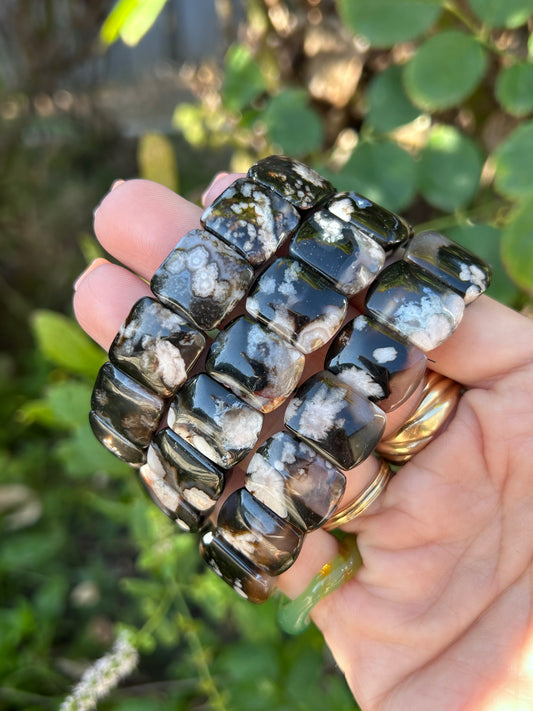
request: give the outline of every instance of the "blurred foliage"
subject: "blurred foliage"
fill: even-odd
[[[258,158],[278,150],[302,158],[327,175],[341,189],[352,188],[402,213],[420,228],[437,228],[484,257],[494,265],[493,297],[520,309],[533,298],[533,138],[531,0],[247,0],[245,19],[222,64],[212,61],[182,68],[181,75],[196,98],[175,108],[167,136],[150,132],[137,143],[123,140],[90,103],[78,102],[61,89],[61,67],[80,60],[80,46],[53,52],[44,27],[33,28],[41,43],[28,49],[25,86],[0,93],[2,172],[0,223],[4,244],[2,279],[6,352],[0,359],[0,525],[3,533],[0,554],[0,709],[55,709],[89,665],[108,651],[120,627],[127,628],[142,657],[138,669],[98,707],[115,711],[215,709],[258,711],[345,711],[355,706],[318,633],[312,628],[298,638],[286,638],[276,623],[277,599],[259,607],[249,606],[199,563],[194,538],[182,535],[141,494],[134,472],[113,457],[95,441],[86,422],[93,377],[105,356],[59,308],[68,311],[69,285],[78,269],[101,252],[89,236],[91,207],[117,175],[140,174],[197,197],[207,176],[198,157],[216,153],[219,169],[245,170]],[[135,45],[147,31],[165,2],[119,1],[105,19],[110,3],[69,3],[86,20],[83,47],[86,52],[98,36]],[[19,1],[15,37],[25,41],[33,36],[27,2]],[[37,348],[28,351],[26,332],[32,330]]]

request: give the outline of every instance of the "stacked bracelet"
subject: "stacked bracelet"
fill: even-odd
[[[345,489],[345,473],[373,453],[382,438],[387,413],[405,401],[424,377],[428,351],[442,343],[460,323],[464,306],[484,291],[491,279],[488,265],[435,231],[414,235],[406,221],[354,192],[336,194],[332,184],[301,163],[275,155],[253,165],[246,178],[237,180],[202,214],[202,227],[186,234],[151,279],[153,296],[137,302],[115,339],[94,388],[90,421],[95,435],[111,452],[137,469],[141,482],[157,506],[183,529],[200,532],[200,553],[209,566],[238,592],[255,603],[268,599],[274,579],[296,560],[305,534],[328,523],[341,525],[344,515],[334,516]],[[213,511],[225,488],[228,471],[250,453],[260,439],[264,416],[279,407],[294,392],[285,413],[286,429],[265,440],[250,460],[244,486],[229,494],[214,517]],[[306,356],[331,341],[322,369],[298,387]],[[358,497],[356,512],[373,500],[384,487],[390,475],[382,465],[379,480]],[[365,312],[343,326],[349,301],[366,290]],[[288,243],[288,253],[276,255]],[[247,315],[237,315],[244,303]]]

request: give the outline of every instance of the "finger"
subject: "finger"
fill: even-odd
[[[432,369],[468,386],[478,385],[485,386],[511,370],[518,369],[533,361],[533,321],[485,295],[466,308],[463,320],[453,335],[441,346],[428,354]]]
[[[105,249],[123,264],[146,279],[149,279],[180,240],[189,230],[199,227],[202,209],[163,186],[146,180],[131,180],[123,183],[107,194],[95,212],[94,227],[97,238]]]
[[[86,270],[77,281],[73,302],[74,310],[77,320],[88,335],[107,351],[120,327],[130,311],[132,306],[138,299],[151,294],[149,286],[129,271],[121,267],[99,259],[99,264]]]

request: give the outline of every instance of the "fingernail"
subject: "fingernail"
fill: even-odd
[[[123,179],[117,179],[111,184],[110,191],[111,191],[115,190],[118,186],[125,182],[125,180]]]
[[[74,283],[73,286],[74,291],[77,291],[81,283],[85,278],[88,274],[96,268],[103,264],[109,264],[109,261],[103,258],[98,258],[92,261],[87,268],[80,274]]]
[[[216,174],[211,182],[202,195],[202,204],[204,205],[206,204],[206,200],[212,188],[218,180],[228,175],[230,173],[222,171]]]

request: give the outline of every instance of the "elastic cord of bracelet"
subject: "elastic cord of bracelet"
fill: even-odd
[[[200,551],[209,566],[243,596],[257,603],[269,598],[275,578],[295,561],[306,533],[321,526],[334,514],[345,489],[344,473],[373,453],[385,426],[385,412],[396,408],[414,391],[426,369],[426,352],[443,342],[461,321],[464,305],[484,291],[490,279],[488,265],[434,231],[412,237],[412,229],[400,218],[354,192],[337,194],[326,180],[302,164],[278,155],[256,162],[245,179],[237,180],[201,216],[204,229],[189,231],[157,271],[150,284],[157,299],[146,298],[137,302],[110,349],[110,361],[101,369],[94,389],[90,421],[97,438],[112,452],[138,469],[141,481],[154,502],[183,529],[201,532]],[[293,392],[301,376],[305,357],[332,339],[323,370],[305,381],[297,390],[285,411],[286,430],[270,437],[250,460],[245,485],[230,495],[220,507],[215,525],[209,518],[224,489],[227,471],[249,454],[260,436],[264,414],[280,406]],[[349,300],[369,287],[364,314],[342,327]],[[215,338],[203,363],[207,333],[227,322],[247,292],[246,315],[234,318]],[[290,255],[276,258],[277,251],[288,241]],[[194,366],[207,370],[187,379]],[[157,431],[166,413],[168,427]],[[401,252],[402,259],[383,266]]]

